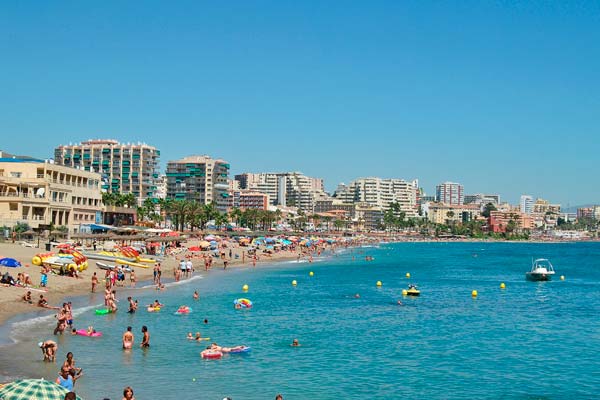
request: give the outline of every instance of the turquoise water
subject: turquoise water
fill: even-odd
[[[101,298],[78,298],[77,305],[88,306],[76,319],[77,327],[92,325],[105,335],[99,339],[66,336],[59,339],[59,361],[70,350],[86,374],[75,387],[85,399],[120,398],[123,386],[132,385],[137,399],[155,399],[269,399],[282,392],[285,399],[394,398],[452,399],[471,398],[547,399],[597,397],[600,387],[598,352],[600,345],[600,244],[450,243],[401,243],[347,251],[311,264],[291,262],[256,269],[219,270],[159,293],[153,290],[134,293],[143,305],[157,298],[167,306],[158,314],[141,311],[133,316],[123,312],[107,316],[95,316],[92,310]],[[10,358],[24,373],[56,378],[57,366],[41,363],[39,349],[32,349],[31,342],[50,337],[52,318],[18,324],[14,334],[24,339],[13,350]],[[229,355],[220,360],[202,360],[199,355],[204,345],[186,341],[185,335],[197,331],[224,346],[243,344],[253,347],[249,355]],[[524,277],[533,257],[548,257],[557,269],[557,280],[550,282],[526,282]],[[141,325],[147,325],[151,334],[151,348],[145,351],[136,348],[131,352],[121,351],[121,334],[131,324],[139,344]],[[417,283],[423,294],[418,298],[402,298],[403,306],[396,304],[408,282]],[[248,297],[255,303],[252,310],[234,310],[234,298]],[[193,313],[186,316],[173,315],[179,304],[191,305]],[[288,345],[296,337],[303,346],[294,349]],[[193,289],[200,290],[200,302],[192,301]],[[6,366],[8,352],[3,352],[0,361]],[[240,290],[243,284],[251,286],[247,295]],[[374,262],[363,261],[366,254],[376,257]],[[478,298],[471,298],[471,290],[478,290]],[[506,290],[498,289],[501,282],[506,282]],[[378,280],[384,282],[381,288],[375,287]]]

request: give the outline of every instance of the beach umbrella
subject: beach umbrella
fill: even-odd
[[[199,243],[199,247],[203,248],[207,248],[210,247],[210,243],[206,241],[200,241]]]
[[[69,391],[63,387],[53,382],[42,379],[21,379],[8,384],[0,389],[0,399],[7,400],[63,400],[65,396]],[[78,395],[77,400],[82,400]]]
[[[192,246],[188,248],[188,250],[194,252],[201,251],[200,247],[196,246]]]
[[[11,258],[3,258],[1,259],[0,260],[0,266],[14,268],[19,267],[22,265],[21,264],[18,260]]]

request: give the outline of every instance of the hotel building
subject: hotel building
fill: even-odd
[[[78,144],[61,145],[55,149],[55,162],[58,164],[81,169],[87,171],[100,173],[102,177],[102,190],[115,193],[133,193],[139,204],[146,198],[155,196],[157,188],[156,181],[159,177],[158,165],[161,152],[154,147],[141,143],[120,143],[115,140],[103,139],[85,141]]]
[[[227,212],[230,205],[230,199],[228,177],[229,176],[230,164],[223,160],[219,159],[213,159],[206,155],[202,156],[191,156],[175,161],[168,161],[166,174],[167,178],[167,198],[178,200],[194,200],[202,204],[208,204],[213,203],[220,212]]]
[[[62,166],[41,160],[10,158],[0,158],[0,224],[5,226],[14,227],[18,222],[25,223],[32,229],[46,229],[51,225],[56,226],[66,226],[69,233],[78,233],[81,225],[102,222],[102,199],[100,187],[101,178],[100,174],[79,169]]]

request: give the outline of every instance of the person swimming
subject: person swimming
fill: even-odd
[[[123,349],[131,349],[133,346],[134,340],[134,336],[132,332],[132,327],[128,326],[126,331],[123,335],[122,340]]]
[[[301,346],[298,340],[299,339],[294,338],[290,346],[295,347],[299,347]]]
[[[187,337],[188,340],[194,340],[194,335],[193,337],[192,332],[188,332]]]

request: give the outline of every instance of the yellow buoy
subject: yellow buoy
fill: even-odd
[[[408,293],[406,289],[403,289],[402,291],[402,295],[405,296],[407,296]]]
[[[382,286],[382,282],[381,281],[377,281],[376,285],[377,287],[381,287]]]
[[[505,289],[506,285],[505,287],[505,283],[501,283],[500,286],[501,289]]]
[[[314,272],[312,271],[310,271],[309,274],[309,276],[312,276],[310,277],[314,276]]]
[[[559,277],[561,278],[559,279],[564,281],[565,280],[565,276],[563,275],[562,275]]]
[[[473,298],[474,297],[477,297],[478,295],[478,294],[477,290],[473,290],[471,294]]]
[[[297,285],[297,281],[295,280],[293,280],[292,283],[293,286],[296,286]]]
[[[245,291],[248,291],[249,287],[247,284],[244,284],[242,288],[244,292]]]
[[[410,278],[411,276],[411,274],[407,272],[406,274],[406,278]]]

